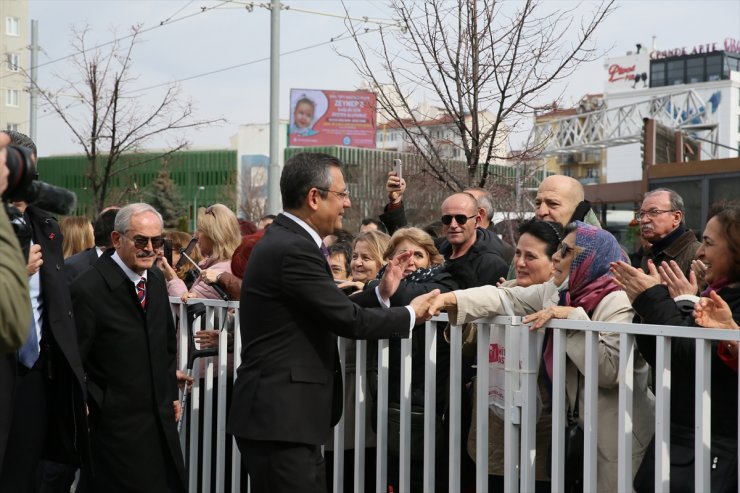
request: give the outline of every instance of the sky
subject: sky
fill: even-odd
[[[191,100],[199,119],[225,119],[224,123],[184,134],[194,149],[225,149],[240,124],[269,122],[270,11],[256,2],[251,10],[247,1],[176,0],[29,0],[30,18],[38,20],[40,53],[39,85],[51,89],[59,85],[57,75],[70,74],[69,54],[73,52],[69,44],[73,27],[89,26],[89,44],[102,43],[127,34],[133,24],[146,30],[132,53],[132,73],[137,75],[130,86],[139,105],[151,104],[169,82],[180,81],[182,95]],[[384,23],[393,21],[386,1],[370,0],[284,0],[280,23],[280,117],[288,119],[290,88],[354,90],[363,82],[351,62],[343,56],[356,56],[356,47],[346,35],[345,10],[360,23],[364,17]],[[600,27],[594,39],[595,48],[608,56],[620,56],[635,48],[636,43],[666,49],[716,42],[720,44],[728,37],[740,40],[740,0],[625,0],[617,3],[617,9]],[[584,94],[603,92],[605,78],[605,58],[582,65],[568,80],[542,93],[543,105],[562,95],[562,106],[573,106]],[[37,142],[40,156],[76,153],[81,149],[59,118],[42,107],[39,111]],[[589,1],[543,0],[546,9],[572,9],[576,15],[593,8],[594,3]],[[363,37],[370,45],[377,39],[372,32]],[[369,28],[377,27],[379,23],[367,22]]]

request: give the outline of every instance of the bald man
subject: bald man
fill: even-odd
[[[566,225],[570,222],[578,220],[600,227],[598,220],[591,210],[590,203],[586,201],[583,187],[581,183],[575,179],[564,175],[551,175],[544,179],[539,186],[535,201],[535,216],[541,220],[557,222]]]

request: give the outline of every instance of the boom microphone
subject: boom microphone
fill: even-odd
[[[71,214],[75,211],[77,198],[75,193],[63,188],[52,185],[42,181],[35,180],[30,183],[27,189],[24,197],[25,201],[43,210],[53,213],[63,215],[67,215]]]

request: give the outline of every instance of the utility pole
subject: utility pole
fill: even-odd
[[[270,75],[270,161],[268,179],[268,194],[267,209],[270,214],[276,214],[282,209],[279,185],[281,171],[279,150],[280,136],[279,107],[279,95],[280,29],[280,0],[272,0],[271,5],[271,52]]]
[[[29,90],[30,99],[29,118],[29,137],[35,142],[37,142],[37,91],[38,53],[39,49],[38,42],[38,20],[31,20],[31,34],[30,57],[30,74],[31,78]]]

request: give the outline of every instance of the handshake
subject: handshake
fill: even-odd
[[[418,296],[411,301],[410,304],[416,315],[416,323],[426,322],[434,316],[438,315],[441,310],[445,307],[445,296],[440,294],[440,289],[436,289],[423,295]]]

